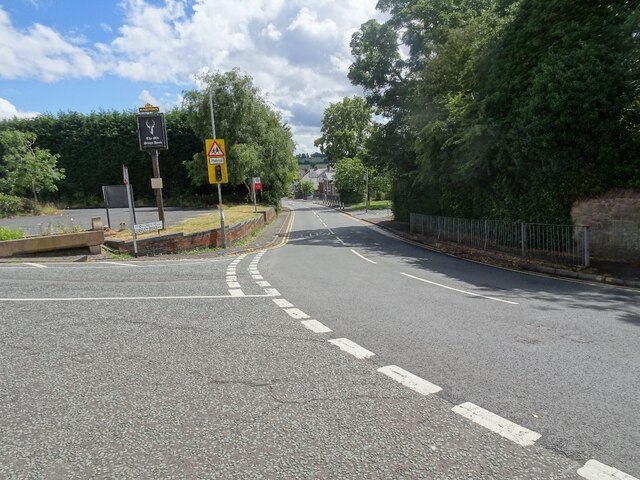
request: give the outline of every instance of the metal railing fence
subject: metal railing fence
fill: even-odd
[[[411,213],[410,218],[410,232],[433,240],[450,242],[490,251],[497,251],[558,263],[589,266],[590,259],[589,246],[590,240],[589,227],[583,226],[527,223],[495,220],[479,220],[425,215]]]

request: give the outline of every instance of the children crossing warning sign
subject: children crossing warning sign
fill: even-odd
[[[206,139],[205,144],[205,149],[207,156],[207,162],[209,183],[213,184],[222,183],[228,183],[225,149],[224,139]]]
[[[208,149],[207,156],[210,157],[225,157],[224,146],[224,141],[221,139],[211,140],[211,146],[207,145]]]

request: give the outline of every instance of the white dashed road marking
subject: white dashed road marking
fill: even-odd
[[[242,297],[246,296],[244,292],[240,289],[231,289],[230,288],[229,293],[232,297]]]
[[[261,287],[269,287],[272,285],[268,282],[263,280],[260,280],[256,281],[257,285]]]
[[[529,446],[534,444],[541,436],[539,433],[529,430],[482,408],[470,402],[467,402],[460,405],[453,407],[453,411],[466,418],[522,446]]]
[[[366,261],[372,263],[372,264],[376,264],[378,263],[365,257],[356,251],[352,249],[350,249],[351,252],[355,254],[359,257]]]
[[[276,297],[281,295],[279,291],[277,289],[271,288],[265,288],[265,293],[269,296]]]
[[[587,461],[584,466],[577,470],[577,473],[581,476],[589,480],[638,480],[637,478],[601,463],[592,459]]]
[[[302,323],[301,324],[310,330],[316,333],[329,333],[333,331],[327,327],[320,322],[316,320],[304,320],[300,322]]]
[[[241,288],[240,282],[228,281],[228,287],[232,289],[237,289]]]
[[[290,316],[295,319],[306,319],[310,318],[310,316],[300,310],[301,309],[295,308],[287,308],[283,310]]]
[[[371,357],[375,355],[374,353],[364,348],[352,341],[345,338],[334,339],[328,341],[337,346],[342,350],[354,356],[359,359],[363,359]]]
[[[36,263],[32,263],[26,262],[23,264],[26,265],[39,268],[47,268],[46,266],[41,264]]]
[[[479,297],[500,302],[509,304],[514,305],[518,305],[518,303],[489,296],[487,296],[467,291],[451,287],[431,281],[427,280],[411,275],[401,272],[401,275],[426,283],[443,288],[461,293],[472,296]]]
[[[382,373],[422,395],[427,395],[436,393],[442,390],[442,388],[427,381],[395,365],[391,365],[389,366],[378,368],[378,372]]]
[[[272,301],[278,306],[282,308],[289,308],[294,307],[294,305],[285,299],[281,298],[272,299],[274,300]]]

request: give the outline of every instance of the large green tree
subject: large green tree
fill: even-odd
[[[32,194],[36,205],[39,205],[38,193],[42,191],[53,192],[57,190],[57,182],[65,178],[64,169],[57,166],[59,156],[35,145],[37,136],[31,132],[23,132],[16,130],[5,130],[0,133],[0,143],[3,149],[2,162],[0,169],[4,175],[0,181],[0,188],[7,193],[21,195],[28,192]]]
[[[325,110],[321,129],[322,136],[313,143],[320,148],[321,152],[327,155],[330,162],[334,163],[344,158],[354,158],[362,154],[365,148],[365,144],[372,131],[373,126],[371,108],[362,97],[355,96],[351,98],[347,96],[340,102],[330,104]]]
[[[263,199],[275,204],[288,193],[290,184],[295,176],[297,166],[294,155],[294,145],[289,127],[284,124],[279,114],[273,110],[254,85],[250,76],[241,74],[237,69],[222,73],[207,73],[199,78],[202,89],[184,92],[184,107],[189,113],[192,127],[204,146],[204,139],[212,137],[209,96],[211,92],[215,119],[216,137],[225,139],[229,177],[231,186],[242,186],[248,196],[250,192],[250,178],[256,176],[260,176],[263,184]],[[195,186],[206,185],[208,181],[204,147],[199,152],[183,162],[188,172],[189,177]]]
[[[354,61],[348,74],[353,83],[364,87],[366,99],[389,120],[377,128],[369,141],[367,162],[387,163],[394,173],[394,207],[397,218],[406,218],[411,211],[462,216],[481,216],[544,221],[568,222],[572,201],[610,188],[640,185],[640,160],[636,153],[640,145],[640,94],[639,23],[637,1],[587,2],[578,9],[571,0],[540,2],[533,0],[380,0],[378,8],[389,15],[387,22],[368,21],[352,38]],[[405,56],[398,53],[405,46]]]

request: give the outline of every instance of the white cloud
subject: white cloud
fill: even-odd
[[[83,77],[95,78],[107,74],[136,82],[145,82],[146,94],[169,107],[171,99],[149,87],[155,84],[172,85],[182,90],[196,87],[195,75],[207,71],[226,71],[236,67],[252,76],[256,84],[290,124],[299,144],[314,152],[312,139],[319,136],[319,120],[328,104],[361,91],[349,83],[346,73],[351,62],[349,43],[352,34],[366,21],[379,15],[375,9],[376,0],[254,0],[249,1],[227,0],[120,0],[119,5],[124,14],[124,22],[118,26],[111,24],[115,38],[109,43],[80,44],[47,26],[35,24],[23,32],[13,26],[4,10],[0,6],[0,79],[35,78],[47,81]],[[174,106],[181,101],[173,93]],[[103,24],[99,28],[108,32],[108,26]]]
[[[282,32],[276,27],[271,23],[269,23],[266,28],[262,30],[262,35],[267,37],[274,41],[278,41],[282,36]]]
[[[47,82],[52,82],[65,78],[75,78],[84,77],[97,78],[102,72],[89,53],[50,28],[40,24],[34,24],[28,31],[24,32],[14,28],[7,13],[0,6],[0,78],[14,79],[19,78],[37,78]]]
[[[299,12],[297,16],[288,27],[288,30],[294,31],[299,30],[312,37],[337,37],[338,29],[336,23],[332,20],[328,18],[318,22],[317,13],[308,9],[307,7],[303,7]]]
[[[0,97],[0,120],[4,119],[23,118],[32,118],[40,114],[36,112],[27,112],[19,111],[12,103],[5,99]]]

